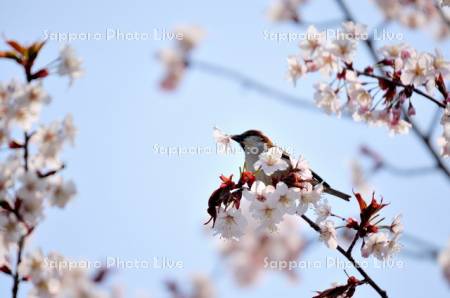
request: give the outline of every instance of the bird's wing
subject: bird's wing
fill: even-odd
[[[322,183],[324,187],[330,187],[330,185],[321,178],[318,174],[311,170],[313,177],[317,182],[317,184]],[[287,152],[283,151],[282,155],[282,159],[286,160],[288,163],[289,165],[290,163],[290,156]]]

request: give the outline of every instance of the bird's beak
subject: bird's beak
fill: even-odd
[[[243,140],[242,136],[240,135],[232,135],[231,138],[233,140],[237,142],[237,143],[241,143]]]

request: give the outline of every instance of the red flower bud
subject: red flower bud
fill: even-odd
[[[12,272],[10,268],[8,267],[10,266],[4,265],[0,267],[0,271],[8,275],[12,275]]]
[[[241,185],[247,184],[249,188],[250,187],[251,187],[254,182],[256,179],[256,178],[252,172],[248,171],[245,171],[241,173],[241,175],[239,183]]]
[[[359,226],[358,222],[354,219],[353,218],[349,218],[345,221],[347,221],[346,227],[352,229],[358,230]]]
[[[374,69],[372,68],[374,67],[369,66],[365,68],[364,71],[365,74],[373,74]]]
[[[393,59],[384,59],[380,61],[379,64],[389,66],[393,66],[395,63]]]
[[[369,225],[368,227],[367,225],[367,233],[377,233],[379,230],[377,226],[373,225]]]
[[[416,115],[416,112],[414,107],[410,101],[408,109],[408,116],[412,116]]]
[[[13,48],[13,49],[21,54],[24,54],[26,50],[25,47],[24,47],[17,42],[18,41],[12,40],[6,40],[6,43]]]
[[[49,75],[49,73],[47,69],[42,69],[38,71],[31,76],[32,79],[36,79],[43,78]]]
[[[8,202],[9,201],[4,200],[0,200],[0,208],[2,208],[8,211],[12,211],[12,208]]]
[[[10,149],[19,149],[23,148],[23,144],[21,144],[14,140],[12,140],[8,145]]]

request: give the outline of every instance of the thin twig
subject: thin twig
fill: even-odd
[[[391,83],[397,85],[395,86],[406,88],[411,86],[406,85],[401,82],[387,77],[374,74],[368,73],[361,71],[356,71],[357,74],[363,76],[374,78],[380,80],[384,80]],[[444,103],[427,94],[421,90],[417,88],[412,88],[413,91],[418,94],[428,99],[434,103],[441,108],[445,108],[446,107]]]
[[[18,245],[18,250],[16,264],[16,270],[13,277],[13,281],[12,296],[13,298],[17,298],[18,297],[18,293],[20,281],[19,271],[19,267],[22,261],[22,257],[24,246],[26,236],[25,235],[20,238]]]
[[[352,242],[351,243],[349,247],[346,252],[347,254],[351,254],[353,250],[354,247],[359,239],[359,230],[355,235]]]
[[[437,167],[435,166],[412,167],[408,168],[403,168],[384,162],[382,167],[381,168],[385,171],[393,175],[400,176],[410,177],[415,176],[421,176],[425,174],[426,173],[432,173],[437,171]]]
[[[15,272],[13,276],[12,298],[18,298],[19,285],[21,281],[19,270],[20,265],[22,261],[22,256],[26,239],[29,234],[29,232],[21,237],[18,244],[18,248],[16,260],[16,265]],[[23,154],[24,164],[24,169],[27,173],[29,169],[29,142],[32,135],[24,132]],[[17,211],[18,214],[18,210]]]
[[[385,290],[381,289],[381,287],[366,273],[364,269],[362,269],[360,265],[353,257],[353,256],[340,246],[338,244],[337,249],[348,261],[350,261],[355,268],[364,278],[371,287],[383,298],[388,298],[388,296]],[[320,227],[314,222],[305,215],[300,216],[309,224],[311,228],[313,228],[316,232],[320,233],[321,231]]]

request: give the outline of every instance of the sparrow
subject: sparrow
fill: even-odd
[[[283,151],[282,155],[282,159],[286,161],[289,166],[289,168],[283,171],[278,171],[271,175],[271,177],[266,175],[263,171],[256,171],[255,164],[259,159],[260,154],[265,152],[276,145],[263,133],[257,130],[249,130],[241,134],[235,135],[231,135],[230,138],[238,143],[245,153],[245,166],[246,170],[254,172],[257,179],[267,183],[272,182],[273,177],[281,176],[286,173],[292,170],[291,159],[288,153]],[[313,178],[311,182],[313,186],[321,184],[324,192],[347,201],[350,201],[351,196],[333,188],[316,173],[311,170]]]

